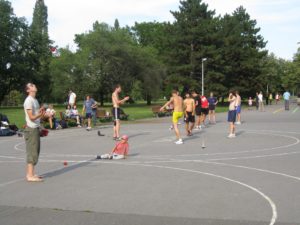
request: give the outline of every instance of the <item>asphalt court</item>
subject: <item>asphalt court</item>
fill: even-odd
[[[177,224],[248,225],[268,224],[295,225],[300,224],[300,111],[296,105],[292,105],[290,111],[284,111],[281,105],[266,106],[266,112],[259,112],[244,107],[242,114],[242,125],[237,126],[237,138],[228,140],[228,126],[225,113],[217,114],[217,124],[209,126],[201,131],[196,131],[192,137],[186,137],[183,124],[179,125],[184,139],[184,145],[175,145],[174,133],[168,129],[170,125],[170,118],[163,118],[146,120],[122,126],[122,134],[129,134],[130,154],[129,159],[118,161],[111,160],[107,161],[95,160],[95,155],[110,152],[114,144],[112,137],[112,128],[109,126],[99,127],[105,137],[99,137],[96,129],[88,132],[83,129],[69,129],[50,132],[49,136],[42,139],[42,147],[37,172],[44,175],[46,181],[36,184],[28,183],[24,180],[25,156],[25,146],[22,137],[0,138],[0,225],[27,224],[111,224],[130,225]],[[62,165],[67,162],[67,166]]]

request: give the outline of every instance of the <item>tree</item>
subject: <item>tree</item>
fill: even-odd
[[[42,99],[46,101],[49,96],[50,90],[50,86],[49,66],[51,59],[51,55],[50,46],[52,42],[50,41],[48,33],[48,18],[47,7],[44,2],[44,0],[36,0],[33,15],[32,23],[30,27],[30,55],[32,63],[32,75],[30,78],[40,89],[39,94]]]
[[[261,62],[267,54],[267,50],[264,50],[266,43],[263,38],[259,33],[261,29],[256,27],[256,21],[250,19],[250,16],[243,7],[238,7],[232,15],[226,15],[222,18],[221,23],[219,36],[222,37],[222,47],[219,52],[221,56],[219,71],[225,75],[224,85],[229,89],[234,88],[239,90],[244,95],[251,95],[261,86],[257,77],[262,75],[262,69]]]
[[[0,0],[0,64],[0,102],[5,98],[3,97],[13,90],[16,89],[20,90],[22,87],[25,79],[28,75],[29,67],[28,63],[29,61],[27,56],[28,48],[27,44],[28,32],[28,27],[25,20],[23,18],[19,18],[14,15],[12,7],[10,2],[4,0]]]

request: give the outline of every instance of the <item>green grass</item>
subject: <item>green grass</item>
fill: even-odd
[[[137,103],[139,104],[135,104],[129,105],[130,104],[125,105],[122,107],[126,114],[129,114],[129,120],[134,121],[132,120],[136,120],[148,118],[153,118],[153,114],[151,108],[153,106],[149,106],[144,103]],[[18,127],[22,127],[25,123],[25,118],[24,111],[22,107],[4,107],[0,108],[0,113],[3,114],[7,115],[9,119],[11,124],[16,124]],[[54,105],[54,109],[58,112],[64,112],[66,108],[62,105]],[[216,112],[226,112],[228,109],[228,107],[223,106],[219,106],[216,108]],[[111,110],[111,105],[107,105],[104,107],[100,107],[105,109],[110,112]],[[163,102],[155,102],[157,103],[153,103],[153,105],[157,104],[158,105],[162,105]],[[81,112],[82,108],[83,107],[79,105],[78,107],[78,111]],[[57,114],[57,118],[59,118],[59,114]]]

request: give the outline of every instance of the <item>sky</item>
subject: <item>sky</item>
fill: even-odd
[[[64,47],[68,45],[71,49],[77,49],[73,41],[75,34],[83,33],[92,29],[92,25],[95,21],[104,22],[113,25],[117,17],[121,26],[132,25],[136,22],[145,22],[156,21],[161,22],[174,20],[169,10],[177,11],[180,5],[179,0],[45,0],[48,10],[49,34],[51,39],[60,47]],[[300,18],[300,0],[202,0],[209,5],[209,9],[215,10],[217,15],[231,14],[236,8],[242,5],[246,8],[252,19],[257,20],[257,26],[261,28],[261,34],[268,43],[266,48],[278,57],[291,60],[296,52],[298,47],[300,47]],[[30,24],[31,22],[35,0],[11,0],[12,5],[15,14],[19,17],[25,17]]]

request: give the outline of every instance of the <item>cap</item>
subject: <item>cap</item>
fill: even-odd
[[[129,137],[127,135],[123,135],[122,138],[122,140],[124,140],[128,141]]]

